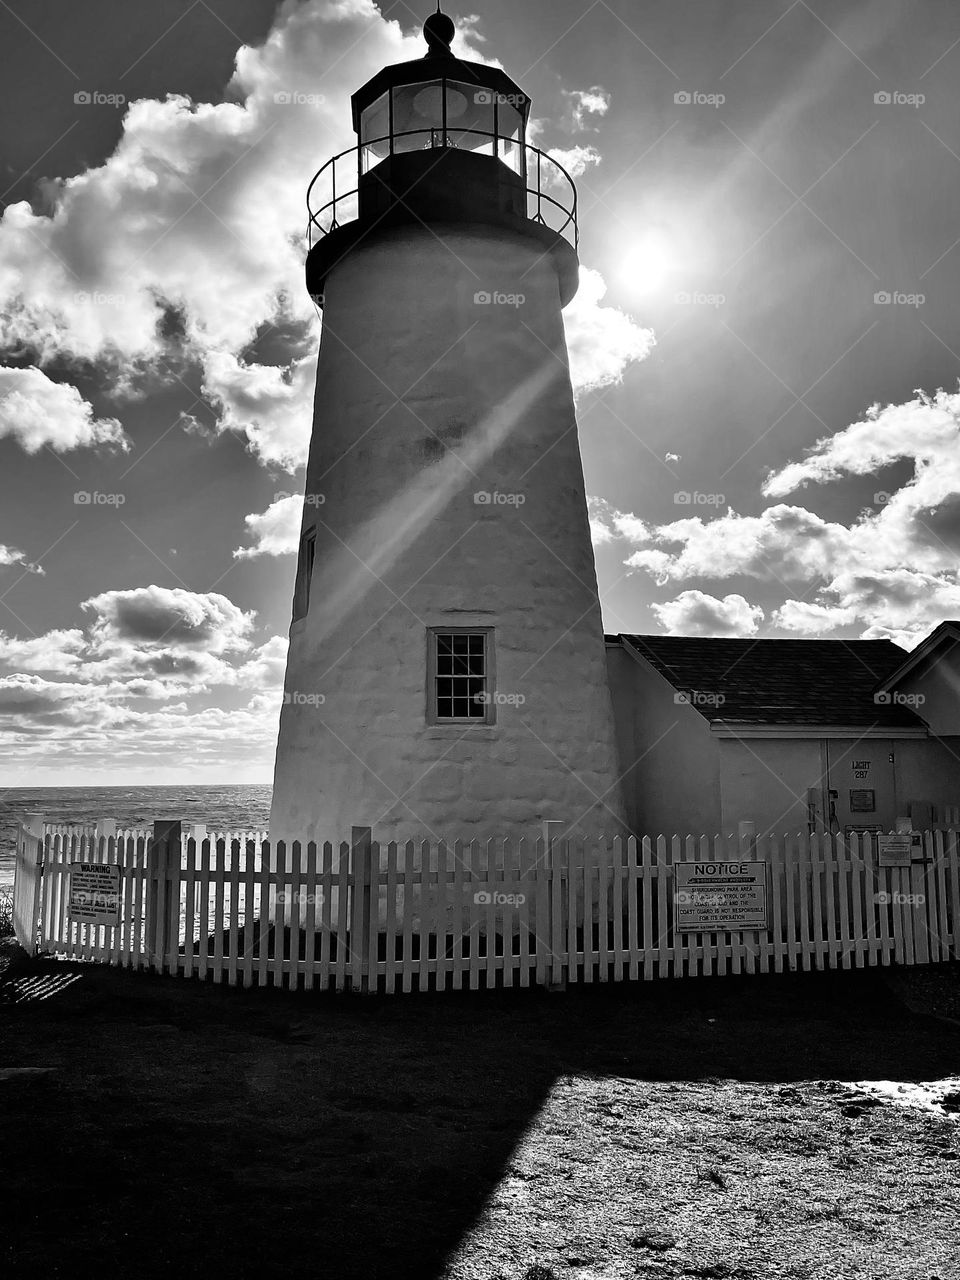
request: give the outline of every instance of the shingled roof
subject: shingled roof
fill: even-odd
[[[678,691],[723,696],[721,704],[694,697],[690,703],[708,720],[748,724],[783,724],[876,727],[921,727],[923,723],[907,705],[874,701],[876,686],[905,662],[906,652],[888,640],[735,639],[625,634],[617,638],[640,654]]]

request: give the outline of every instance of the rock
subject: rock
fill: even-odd
[[[675,1236],[668,1232],[657,1229],[649,1229],[637,1234],[632,1238],[631,1243],[635,1248],[644,1248],[657,1252],[664,1252],[676,1246],[677,1240]]]

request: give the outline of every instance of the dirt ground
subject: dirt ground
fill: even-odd
[[[47,964],[32,972],[11,966],[0,989],[0,1134],[6,1171],[0,1194],[0,1275],[57,1277],[341,1277],[345,1280],[625,1280],[630,1277],[958,1280],[960,1276],[960,1095],[946,1093],[932,1109],[901,1105],[850,1083],[940,1081],[960,1070],[960,1024],[932,1016],[960,1009],[958,967],[898,973],[890,984],[880,972],[702,979],[543,991],[340,997],[240,990],[100,968]]]

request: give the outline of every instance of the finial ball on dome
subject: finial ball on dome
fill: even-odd
[[[429,16],[424,23],[423,32],[430,53],[448,54],[456,32],[455,24],[449,16],[441,12],[438,5],[437,11]]]

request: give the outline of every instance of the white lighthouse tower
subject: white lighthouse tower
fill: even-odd
[[[353,827],[370,827],[375,840],[540,835],[547,820],[574,834],[622,831],[624,814],[579,443],[561,313],[578,288],[576,192],[565,170],[524,140],[530,100],[504,72],[452,56],[453,22],[439,11],[425,22],[426,56],[382,70],[352,97],[359,146],[327,163],[309,189],[312,235],[306,281],[324,316],[271,818],[273,838],[347,839]]]

